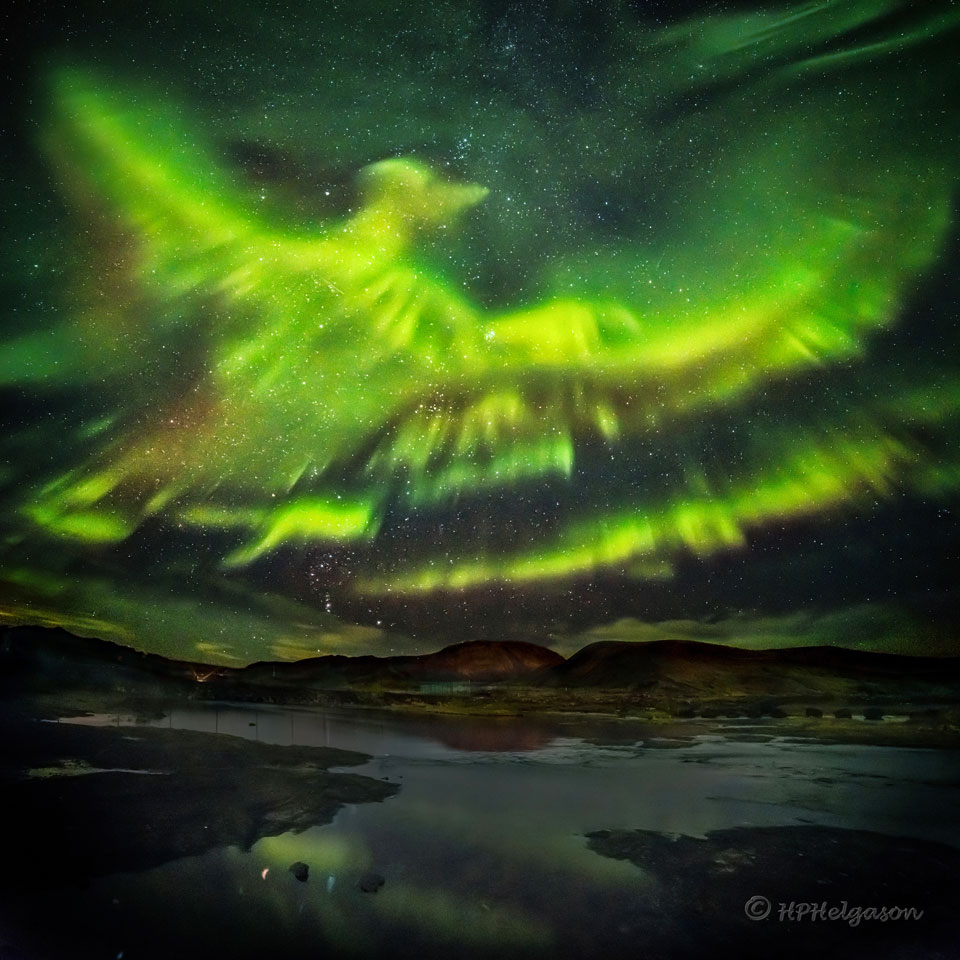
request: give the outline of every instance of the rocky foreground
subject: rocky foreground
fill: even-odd
[[[6,831],[5,868],[0,874],[0,899],[14,891],[71,884],[79,877],[93,877],[121,871],[140,871],[176,859],[231,845],[247,850],[259,839],[330,822],[345,804],[381,801],[397,792],[398,785],[355,774],[331,773],[329,768],[358,765],[370,759],[362,754],[330,748],[277,746],[234,737],[217,737],[185,730],[105,728],[38,720],[5,708],[0,716],[6,746],[0,764]]]
[[[865,831],[799,824],[795,826],[745,827],[714,831],[701,838],[639,830],[604,830],[588,834],[588,846],[601,855],[633,863],[649,881],[649,892],[635,921],[644,933],[644,957],[701,957],[708,942],[714,956],[808,958],[825,955],[862,960],[884,957],[915,960],[957,956],[956,896],[960,888],[960,851],[947,845]]]

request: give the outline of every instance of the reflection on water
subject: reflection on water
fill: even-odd
[[[560,727],[536,720],[520,722],[513,718],[439,717],[429,718],[407,718],[368,712],[316,710],[299,708],[227,706],[219,704],[203,704],[175,708],[155,717],[144,717],[131,713],[108,713],[66,718],[64,722],[97,726],[147,726],[226,734],[273,744],[339,748],[368,753],[418,757],[434,756],[448,758],[462,751],[530,751],[544,748],[555,738]]]
[[[813,824],[934,840],[959,847],[957,755],[948,751],[798,744],[775,738],[760,743],[715,736],[655,740],[648,731],[617,727],[617,736],[603,737],[589,723],[506,720],[396,718],[364,713],[205,705],[177,709],[152,718],[105,714],[71,722],[192,729],[277,743],[336,747],[369,753],[372,760],[349,771],[400,783],[400,793],[384,802],[346,807],[329,825],[262,839],[246,854],[232,847],[177,861],[140,875],[104,877],[76,895],[73,908],[101,918],[117,951],[135,945],[143,956],[176,948],[184,937],[215,952],[212,931],[231,931],[231,952],[248,956],[278,947],[332,950],[337,955],[429,956],[515,949],[525,953],[576,957],[621,955],[649,921],[652,878],[630,863],[600,856],[586,847],[585,833],[598,830],[645,830],[698,837],[722,828]],[[175,925],[144,937],[143,917],[158,917],[157,905],[179,911]],[[356,881],[370,869],[384,875],[387,884],[376,895],[360,893]],[[310,878],[299,884],[287,869],[297,859],[310,865]]]

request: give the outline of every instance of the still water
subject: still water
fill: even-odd
[[[329,825],[261,839],[247,852],[231,846],[166,864],[141,874],[106,876],[71,894],[70,912],[102,942],[102,956],[153,956],[188,947],[194,955],[265,956],[275,950],[306,949],[328,955],[401,957],[509,954],[581,957],[623,955],[642,932],[657,894],[649,876],[632,863],[602,857],[588,848],[585,834],[594,830],[639,829],[699,837],[716,828],[815,824],[932,840],[959,847],[957,755],[949,751],[828,745],[756,737],[732,725],[725,735],[654,738],[644,731],[571,722],[552,727],[527,721],[385,718],[366,713],[205,705],[175,710],[148,721],[120,715],[83,718],[82,723],[165,726],[288,744],[336,747],[370,754],[368,763],[343,770],[400,783],[397,795],[381,803],[347,805]],[[371,870],[386,880],[377,894],[361,893],[357,880]],[[294,860],[309,864],[309,881],[300,884],[288,871]]]

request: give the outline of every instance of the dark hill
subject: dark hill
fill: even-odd
[[[213,668],[139,651],[131,647],[98,638],[78,637],[62,629],[24,626],[3,629],[0,633],[0,682],[15,682],[18,687],[39,691],[81,687],[92,689],[112,689],[127,685],[143,685],[145,681],[178,687],[190,685]]]
[[[293,662],[264,662],[237,669],[175,661],[103,640],[76,637],[62,630],[23,627],[0,630],[0,686],[12,692],[53,692],[84,689],[137,695],[320,703],[328,690],[337,703],[383,703],[382,696],[467,694],[467,683],[501,684],[500,697],[516,699],[529,709],[617,711],[627,702],[673,713],[696,706],[727,710],[733,705],[761,704],[895,706],[899,709],[955,703],[960,685],[960,658],[928,658],[866,652],[828,646],[758,651],[692,641],[596,642],[566,659],[550,649],[522,641],[470,641],[418,656],[374,657],[325,656]],[[453,688],[427,689],[425,684],[451,684]]]
[[[742,674],[769,669],[781,670],[790,667],[871,674],[927,673],[931,676],[960,676],[960,658],[934,658],[862,651],[826,645],[780,649],[754,650],[694,641],[664,640],[647,642],[601,641],[586,646],[551,671],[551,677],[566,684],[617,687],[629,686],[666,676],[694,676],[704,671],[736,672]]]
[[[531,643],[520,641],[472,641],[446,647],[435,653],[416,658],[417,664],[414,669],[438,678],[460,678],[472,680],[495,680],[511,678],[525,678],[549,668],[554,668],[566,662],[561,655],[547,648]]]
[[[521,641],[472,641],[449,646],[434,653],[418,656],[401,656],[382,658],[371,656],[352,657],[332,656],[312,658],[291,663],[257,663],[239,671],[230,671],[232,678],[243,683],[294,685],[321,687],[439,681],[481,681],[486,682],[527,679],[564,662],[563,657],[549,649]]]
[[[552,669],[540,683],[574,689],[645,691],[665,698],[724,699],[744,696],[805,697],[822,694],[844,695],[878,693],[893,686],[918,685],[943,688],[945,694],[960,681],[960,658],[926,658],[860,651],[829,646],[765,650],[750,650],[701,642],[665,640],[642,643],[611,641],[592,643]]]

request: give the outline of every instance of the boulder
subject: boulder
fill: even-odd
[[[360,877],[358,884],[359,889],[363,892],[375,893],[384,885],[385,881],[384,877],[375,873],[366,873]]]

